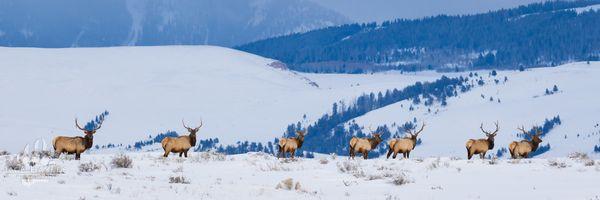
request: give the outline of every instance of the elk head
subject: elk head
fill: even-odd
[[[500,129],[498,126],[498,122],[494,122],[494,125],[496,125],[496,130],[494,130],[494,132],[487,131],[484,129],[483,128],[483,123],[481,123],[481,126],[478,127],[482,130],[480,131],[483,132],[488,139],[488,141],[494,142],[494,136],[495,138],[498,133],[498,129],[499,131]]]
[[[78,123],[77,118],[75,118],[75,126],[79,129],[83,131],[85,135],[84,138],[84,146],[88,149],[92,147],[93,143],[93,136],[96,132],[96,131],[100,129],[103,122],[103,120],[98,123],[97,127],[94,128],[90,130],[91,129],[86,129],[81,127]]]
[[[542,131],[539,127],[537,128],[536,129],[536,134],[532,134],[525,130],[523,126],[520,128],[516,128],[519,130],[525,135],[529,136],[531,140],[532,143],[537,145],[538,144],[542,142],[542,139],[540,137],[542,133]]]
[[[182,120],[183,127],[187,129],[189,133],[190,141],[191,145],[194,146],[195,146],[196,142],[196,134],[203,125],[203,123],[201,119],[199,127],[191,128],[187,126],[186,125],[183,119]]]
[[[423,123],[421,128],[417,131],[412,132],[414,131],[411,130],[413,129],[405,128],[405,132],[409,134],[410,135],[406,137],[411,140],[416,143],[418,135],[422,132],[425,126],[425,123]],[[415,126],[414,128],[416,128]]]
[[[297,139],[301,141],[303,141],[306,134],[307,134],[306,131],[307,130],[302,131],[298,130],[297,132],[296,130]]]

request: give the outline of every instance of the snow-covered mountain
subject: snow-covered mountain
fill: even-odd
[[[284,34],[307,31],[312,29],[347,23],[349,20],[333,11],[306,0],[230,0],[226,1],[216,0],[157,0],[101,0],[87,1],[65,0],[44,1],[32,0],[0,0],[0,46],[53,47],[71,47],[86,46],[91,47],[129,45],[204,44],[230,46]]]

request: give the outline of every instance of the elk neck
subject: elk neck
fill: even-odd
[[[486,140],[488,144],[488,148],[491,149],[495,148],[494,147],[495,142],[494,144],[494,138],[489,138]]]
[[[86,149],[90,149],[93,145],[93,134],[86,134],[83,138],[83,144],[85,148]]]
[[[194,133],[192,133],[188,135],[190,143],[191,146],[195,146],[197,141],[196,136],[196,134]]]
[[[381,140],[375,137],[372,137],[368,139],[369,142],[371,146],[371,148],[375,148],[381,141]]]
[[[296,140],[298,144],[298,148],[301,148],[303,144],[304,138],[304,136],[296,136]]]

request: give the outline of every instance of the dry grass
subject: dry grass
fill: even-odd
[[[112,166],[116,168],[132,168],[133,166],[133,160],[128,156],[124,154],[121,154],[114,156],[111,162]]]
[[[99,171],[102,167],[103,165],[99,163],[88,162],[86,163],[81,163],[79,166],[79,171],[82,172],[90,172]]]
[[[392,182],[394,185],[398,185],[399,186],[414,182],[406,175],[407,174],[401,173],[392,178]]]
[[[52,165],[54,164],[46,166],[46,168],[41,171],[43,172],[41,172],[43,176],[57,176],[61,174],[64,174],[64,171],[62,167],[58,165]]]
[[[569,166],[564,162],[556,160],[549,160],[548,163],[549,166],[559,168],[565,168]]]
[[[5,163],[5,165],[6,169],[11,170],[22,170],[25,166],[22,159],[20,158],[14,157],[11,159],[7,159]]]
[[[169,178],[169,183],[176,184],[190,184],[190,180],[186,178],[183,176],[173,176]]]

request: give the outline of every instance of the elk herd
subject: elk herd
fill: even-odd
[[[102,127],[103,119],[91,127],[86,126],[82,128],[75,118],[75,127],[84,132],[84,137],[78,136],[73,137],[63,136],[57,136],[53,139],[52,143],[55,153],[55,157],[59,157],[61,153],[71,154],[75,154],[75,159],[79,160],[82,153],[89,149],[93,146],[93,142],[94,134]],[[192,128],[187,126],[182,119],[182,124],[189,134],[187,135],[175,137],[165,137],[161,142],[161,146],[164,151],[163,157],[167,157],[171,153],[178,153],[180,157],[185,156],[187,159],[189,150],[196,145],[196,134],[203,125],[202,120],[197,127]],[[414,131],[413,128],[405,128],[406,136],[401,138],[392,138],[387,142],[388,146],[387,158],[391,157],[395,159],[398,153],[402,153],[403,158],[408,159],[411,153],[418,144],[418,136],[426,127],[424,122],[418,131]],[[516,129],[521,131],[524,136],[528,136],[529,139],[511,142],[508,147],[512,158],[528,158],[531,152],[535,152],[542,141],[540,137],[542,132],[539,128],[535,129],[536,133],[531,135],[523,126]],[[499,131],[499,125],[496,121],[494,131],[486,131],[482,123],[480,127],[481,131],[485,134],[485,138],[475,139],[468,139],[465,145],[467,152],[467,157],[470,161],[473,155],[478,154],[482,160],[485,158],[486,153],[494,148],[494,139]],[[352,137],[349,142],[349,159],[354,159],[357,153],[361,153],[364,159],[368,159],[369,152],[375,149],[383,140],[380,134],[372,131],[371,137],[366,138]],[[277,144],[278,148],[278,158],[286,158],[286,153],[289,153],[292,159],[298,149],[302,147],[307,131],[296,131],[296,137],[286,138],[281,138]]]

